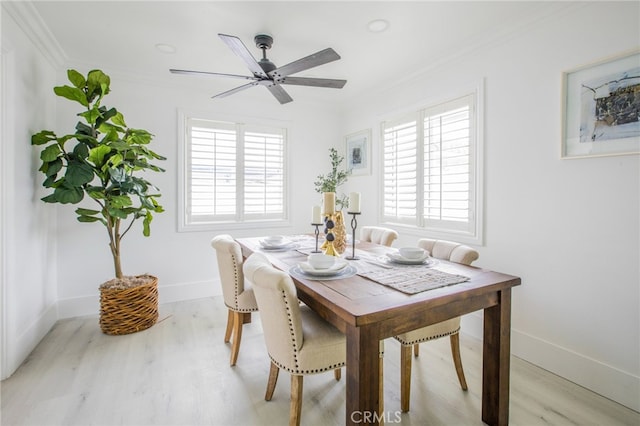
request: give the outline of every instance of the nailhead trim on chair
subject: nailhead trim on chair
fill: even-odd
[[[270,356],[273,363],[280,368],[290,373],[295,375],[310,374],[321,373],[326,371],[330,371],[335,369],[343,367],[347,364],[343,363],[332,365],[319,369],[307,370],[291,369],[279,363]]]
[[[256,312],[260,310],[258,309],[237,309],[236,307],[230,306],[225,303],[225,306],[231,310],[235,312],[245,313]]]
[[[242,313],[257,312],[259,309],[238,309],[238,298],[239,294],[238,293],[239,275],[238,270],[239,272],[239,264],[235,256],[236,255],[231,254],[233,262],[234,268],[234,283],[235,281],[234,290],[234,296],[235,306],[230,306],[225,303],[226,306],[233,311]]]
[[[436,335],[426,338],[415,340],[408,342],[401,340],[398,336],[394,336],[396,340],[398,340],[401,344],[406,346],[431,340],[443,337],[452,335],[458,333],[460,329],[460,327],[457,328],[457,329],[451,332]]]
[[[291,312],[290,307],[288,303],[285,291],[281,291],[281,295],[285,304],[288,319],[291,341],[292,339],[293,352],[296,369],[298,369],[298,362],[297,358],[298,348],[297,342],[294,335],[293,322],[292,323]],[[289,370],[286,367],[285,370]]]
[[[235,256],[235,255],[231,254],[232,260],[233,260],[234,270],[234,293],[235,309],[237,309],[238,305],[238,286],[239,282],[238,265],[239,265]]]

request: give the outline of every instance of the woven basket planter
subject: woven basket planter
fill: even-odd
[[[157,278],[150,275],[141,275],[135,277],[136,284],[132,286],[112,285],[113,281],[100,285],[100,326],[103,333],[110,335],[119,335],[128,334],[144,330],[155,324],[158,318],[158,299]]]

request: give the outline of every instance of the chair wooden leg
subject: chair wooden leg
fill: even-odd
[[[411,376],[411,365],[412,361],[411,346],[401,345],[401,364],[400,368],[401,374],[401,408],[402,412],[409,412],[410,400]]]
[[[336,368],[338,369],[334,369],[334,376],[336,381],[339,381],[341,378],[341,368]]]
[[[232,333],[234,317],[234,315],[233,311],[229,310],[228,311],[228,316],[225,334],[224,341],[227,344],[230,340]]]
[[[413,345],[413,348],[414,356],[417,357],[419,356],[419,343],[417,343]]]
[[[303,375],[291,375],[291,392],[290,411],[289,426],[299,426],[300,422],[302,402],[303,380]]]
[[[242,335],[243,321],[244,317],[242,313],[234,312],[233,315],[233,334],[234,336],[232,345],[230,366],[234,366],[236,363],[239,351]]]
[[[466,391],[468,389],[463,369],[461,358],[459,338],[459,333],[454,334],[450,335],[450,341],[452,356],[454,363],[457,375],[462,389]]]
[[[270,370],[265,398],[266,402],[271,400],[276,386],[279,373],[279,367],[272,362],[271,363]]]

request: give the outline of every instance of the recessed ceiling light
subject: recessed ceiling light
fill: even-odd
[[[370,21],[367,25],[367,29],[371,32],[381,32],[386,31],[389,27],[390,25],[388,21],[383,19],[377,19]]]
[[[171,54],[175,53],[176,52],[176,48],[173,46],[168,44],[160,43],[159,43],[154,46],[158,49],[158,50],[164,53]]]

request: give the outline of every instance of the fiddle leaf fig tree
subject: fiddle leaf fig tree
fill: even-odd
[[[156,166],[150,161],[167,159],[149,149],[153,135],[145,130],[127,127],[123,115],[115,109],[102,105],[104,98],[110,91],[110,78],[100,70],[91,70],[86,77],[75,70],[68,70],[67,76],[71,84],[53,88],[56,95],[78,103],[85,108],[77,114],[82,119],[76,124],[74,133],[60,136],[49,130],[42,130],[31,137],[31,144],[42,147],[40,157],[42,164],[39,169],[45,176],[43,186],[54,191],[42,199],[46,203],[78,204],[86,198],[92,200],[97,205],[95,209],[81,207],[76,209],[77,220],[84,223],[98,222],[106,228],[109,238],[109,245],[113,260],[116,278],[123,278],[121,263],[121,241],[137,220],[142,219],[144,237],[149,235],[153,213],[163,213],[163,208],[157,201],[160,191],[141,175],[147,171],[164,172],[162,168]]]

